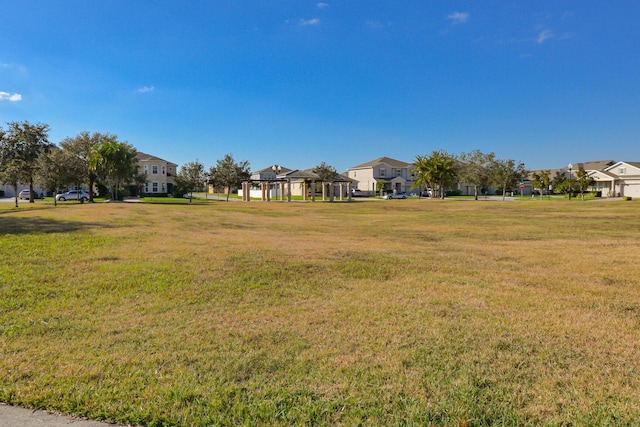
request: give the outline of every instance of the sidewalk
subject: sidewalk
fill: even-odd
[[[85,427],[97,427],[114,426],[111,424],[59,415],[52,414],[38,410],[33,410],[0,404],[0,427],[60,427],[64,426]]]

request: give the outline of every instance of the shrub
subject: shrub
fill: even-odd
[[[150,197],[163,198],[169,197],[168,193],[141,193],[141,197]]]

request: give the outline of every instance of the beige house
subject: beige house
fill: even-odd
[[[415,181],[415,174],[411,172],[412,164],[387,157],[382,157],[371,161],[349,168],[347,172],[347,177],[356,182],[355,187],[364,194],[371,195],[375,194],[379,189],[379,185],[383,186],[383,191],[388,193],[393,192],[410,192],[412,186]]]
[[[146,181],[140,191],[143,194],[172,194],[175,183],[175,176],[177,172],[177,164],[169,162],[158,157],[141,152],[137,152],[137,157],[139,173],[145,176]]]
[[[640,198],[640,162],[628,162],[621,161],[611,164],[600,170],[589,170],[585,168],[589,173],[590,176],[594,178],[596,182],[590,189],[592,191],[597,191],[601,192],[602,197],[618,197],[627,196],[635,198]]]

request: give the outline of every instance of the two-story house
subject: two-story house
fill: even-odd
[[[137,157],[139,173],[145,176],[146,180],[141,191],[144,194],[172,194],[175,183],[175,176],[177,172],[177,164],[165,160],[158,157],[141,152],[137,152]]]
[[[356,187],[363,194],[372,195],[379,191],[381,187],[384,192],[409,192],[415,180],[415,174],[411,173],[412,164],[387,157],[383,157],[349,168],[346,176],[356,182]]]

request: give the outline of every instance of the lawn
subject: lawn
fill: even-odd
[[[402,200],[343,203],[223,203],[190,204],[112,203],[50,205],[0,210],[0,402],[145,426],[274,425],[434,425],[439,426],[634,425],[640,417],[640,206],[635,202],[517,202]]]

